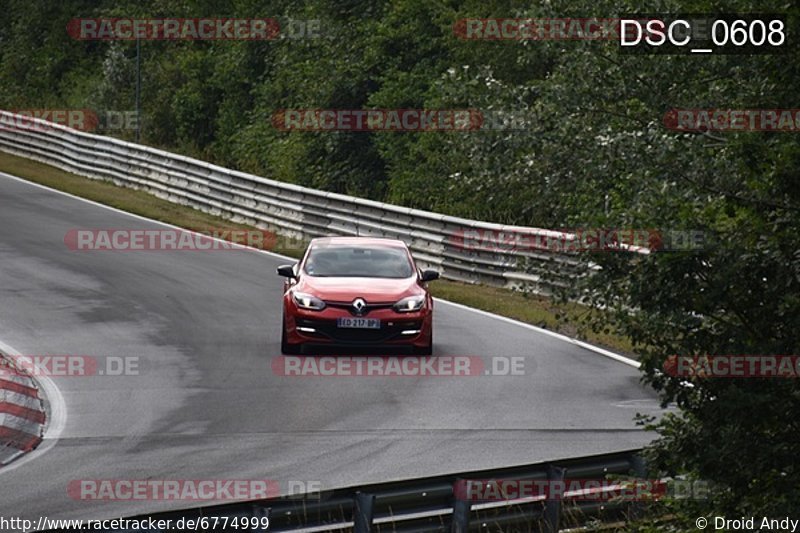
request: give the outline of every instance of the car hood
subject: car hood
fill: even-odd
[[[358,297],[362,298],[370,303],[387,302],[393,303],[400,299],[405,297],[424,293],[424,289],[419,286],[415,277],[397,279],[358,277],[321,277],[303,276],[295,288],[298,291],[310,293],[326,301],[334,301],[349,302]]]

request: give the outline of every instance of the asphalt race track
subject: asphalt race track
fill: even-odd
[[[659,413],[655,396],[639,384],[637,369],[521,325],[439,301],[435,313],[435,355],[524,356],[526,375],[462,377],[281,377],[272,372],[271,363],[279,354],[281,280],[274,269],[286,259],[245,250],[208,252],[149,252],[71,251],[64,243],[65,233],[76,228],[158,228],[163,226],[0,175],[0,341],[19,354],[72,354],[139,358],[139,375],[51,378],[63,397],[66,418],[57,440],[51,431],[39,449],[0,471],[0,517],[108,518],[197,505],[190,502],[139,501],[117,502],[73,499],[66,491],[71,479],[262,479],[318,482],[325,488],[519,464],[633,448],[646,444],[653,436],[638,429],[632,420],[636,412]]]

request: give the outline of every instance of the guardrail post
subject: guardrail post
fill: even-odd
[[[646,464],[644,458],[637,454],[631,455],[631,464],[633,472],[636,476],[636,477],[643,478],[646,476],[647,471]]]
[[[638,455],[633,455],[631,458],[631,462],[632,470],[636,480],[635,483],[644,482],[647,475],[646,465],[644,459]],[[644,509],[644,503],[640,501],[634,500],[630,505],[628,511],[629,519],[634,520],[642,516]],[[634,493],[638,493],[638,491],[634,491]]]
[[[370,533],[373,518],[375,495],[365,493],[358,491],[355,497],[355,506],[353,515],[354,527],[354,533]]]
[[[454,498],[452,522],[451,529],[451,533],[467,533],[469,526],[469,516],[471,508],[471,504],[468,498],[468,495],[464,494],[465,491],[459,489],[464,487],[464,481],[461,479],[457,479],[454,484]]]
[[[259,518],[259,527],[256,529],[266,531],[270,528],[268,524],[265,528],[261,523],[262,518],[270,519],[271,508],[262,506],[257,504],[254,504],[251,509],[252,513],[252,517]]]
[[[563,496],[563,492],[558,498],[545,500],[544,521],[544,531],[555,533],[559,531],[561,503]],[[551,488],[550,492],[552,492],[552,487],[554,482],[564,482],[566,469],[558,466],[550,465],[548,468],[548,484]]]

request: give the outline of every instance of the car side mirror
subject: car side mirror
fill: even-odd
[[[438,271],[432,270],[424,270],[421,274],[421,281],[424,282],[432,281],[438,279],[439,279],[440,275]]]
[[[294,270],[294,265],[282,265],[278,266],[276,270],[278,275],[289,278],[295,278],[297,277]]]

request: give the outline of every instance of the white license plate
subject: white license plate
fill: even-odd
[[[380,329],[380,319],[368,318],[358,318],[345,317],[337,319],[337,327],[342,328],[376,329]]]

